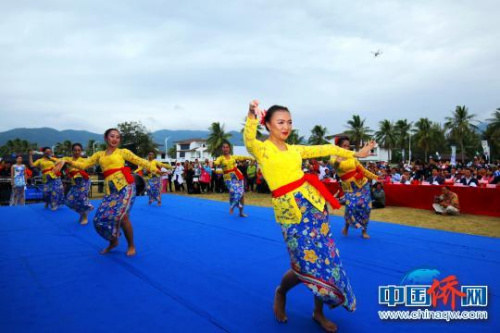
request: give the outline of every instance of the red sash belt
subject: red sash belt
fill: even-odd
[[[310,174],[304,174],[304,176],[300,179],[283,186],[273,191],[272,192],[272,196],[275,198],[282,196],[298,188],[307,182],[318,190],[319,192],[325,199],[334,209],[338,209],[341,207],[340,203],[336,200],[326,187],[319,179],[316,175]]]
[[[43,170],[42,169],[42,174],[46,174],[50,172],[52,172],[53,168],[48,168]],[[61,174],[62,173],[58,172],[53,173],[58,177],[62,176],[61,175]]]
[[[236,167],[235,168],[228,170],[227,170],[222,173],[227,174],[233,172],[234,172],[239,180],[243,180],[244,178],[244,177],[240,170]]]
[[[128,184],[130,184],[134,183],[134,178],[129,167],[121,167],[123,168],[110,169],[103,172],[104,177],[107,178],[117,172],[122,172],[122,173],[125,177],[126,180]]]
[[[354,177],[355,179],[359,180],[363,179],[364,175],[363,170],[359,167],[356,168],[356,169],[341,176],[340,175],[340,179],[343,181],[346,181]]]
[[[82,177],[83,178],[87,180],[89,179],[89,174],[82,170],[75,170],[77,171],[73,171],[69,172],[69,176],[72,178],[73,178],[78,174],[80,174]]]

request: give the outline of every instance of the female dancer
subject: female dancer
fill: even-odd
[[[162,188],[162,184],[160,175],[161,173],[161,168],[172,169],[172,167],[168,164],[162,163],[154,159],[155,155],[154,152],[149,152],[147,157],[150,164],[158,170],[158,174],[151,173],[146,169],[140,167],[134,172],[138,173],[142,173],[142,175],[146,181],[146,190],[149,197],[149,206],[155,201],[157,201],[157,206],[161,206],[162,196],[161,198]]]
[[[53,169],[58,159],[53,157],[52,149],[48,147],[42,148],[44,156],[33,163],[33,151],[29,150],[29,165],[33,168],[38,168],[42,170],[43,194],[46,209],[50,205],[51,209],[54,211],[64,203],[64,188],[60,177],[61,173]]]
[[[60,169],[65,163],[82,170],[86,169],[94,165],[99,164],[103,172],[105,179],[105,195],[96,213],[93,221],[96,231],[104,238],[109,241],[109,246],[100,252],[104,254],[109,252],[114,248],[118,246],[120,233],[120,226],[123,231],[128,243],[127,256],[132,256],[136,254],[136,250],[133,237],[133,229],[129,217],[129,213],[134,201],[136,192],[134,180],[129,167],[125,167],[125,161],[141,166],[156,174],[158,170],[147,161],[138,157],[127,149],[122,149],[118,148],[121,139],[120,132],[116,129],[109,129],[104,133],[104,138],[107,144],[107,150],[97,152],[85,161],[62,161],[58,166]]]
[[[218,157],[214,162],[214,165],[222,167],[224,175],[224,180],[229,193],[230,210],[229,213],[233,214],[235,207],[238,207],[240,212],[239,217],[247,217],[247,215],[243,213],[244,205],[244,177],[240,170],[237,167],[237,161],[255,160],[251,157],[231,155],[230,156],[231,148],[230,142],[225,141],[222,146],[222,151],[223,155]]]
[[[23,163],[22,164],[23,160],[22,156],[16,156],[16,162],[11,168],[11,182],[12,188],[10,202],[10,206],[15,206],[19,205],[24,206],[25,204],[26,175],[26,167]]]
[[[86,225],[88,221],[87,213],[94,209],[94,208],[90,202],[88,196],[90,190],[91,182],[88,174],[84,171],[71,166],[66,167],[66,174],[71,180],[72,185],[71,188],[67,194],[65,204],[71,209],[80,215],[79,222],[82,225]],[[73,157],[65,157],[61,159],[65,161],[85,162],[85,159],[81,157],[82,150],[82,146],[79,142],[72,145],[72,149]]]
[[[350,225],[358,229],[362,228],[362,236],[365,240],[370,238],[367,231],[372,204],[371,201],[371,193],[370,180],[375,180],[379,179],[376,175],[365,169],[357,159],[346,159],[338,157],[335,159],[331,159],[333,166],[337,171],[341,179],[342,188],[345,195],[345,225],[342,232],[347,237],[348,231]],[[337,139],[337,145],[343,149],[350,150],[350,145],[349,138],[344,136]]]
[[[347,276],[340,261],[338,250],[332,237],[326,206],[326,200],[335,208],[341,207],[315,175],[305,174],[301,169],[302,159],[334,155],[348,158],[368,156],[374,142],[356,153],[331,145],[305,146],[285,144],[292,129],[292,122],[290,113],[287,108],[280,106],[273,106],[265,113],[258,108],[258,101],[252,101],[250,106],[244,132],[244,140],[248,151],[255,157],[272,192],[276,221],[281,224],[283,234],[291,259],[291,269],[286,272],[275,292],[274,311],[276,318],[279,322],[287,322],[285,308],[287,292],[302,281],[313,292],[315,306],[312,318],[328,331],[335,332],[337,327],[323,315],[323,303],[332,308],[341,305],[350,311],[355,311],[356,301]],[[270,133],[267,141],[261,142],[256,139],[258,116]]]

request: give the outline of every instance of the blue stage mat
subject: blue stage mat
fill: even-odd
[[[148,206],[146,197],[138,197],[130,216],[134,227],[138,256],[131,258],[125,257],[126,241],[122,236],[119,248],[105,257],[97,252],[108,244],[95,233],[91,223],[86,226],[77,225],[77,215],[65,207],[55,212],[44,209],[42,204],[0,208],[0,332],[152,332],[322,332],[312,320],[313,296],[302,284],[289,293],[287,308],[289,323],[280,325],[275,321],[272,310],[274,290],[289,265],[289,259],[279,226],[275,223],[272,208],[246,207],[249,218],[229,216],[227,203],[164,194],[162,207]],[[500,332],[499,307],[500,273],[500,239],[475,236],[374,222],[369,225],[372,239],[363,241],[358,230],[351,230],[348,238],[341,235],[343,219],[332,216],[331,222],[343,262],[357,298],[358,310],[351,314],[342,308],[324,312],[338,325],[340,332]],[[406,273],[419,268],[439,269],[442,277],[456,275],[461,285],[488,285],[489,305],[485,308],[471,308],[467,310],[488,310],[488,321],[381,321],[377,311],[390,309],[378,303],[378,286],[399,285]],[[444,218],[442,223],[453,223],[453,218]]]

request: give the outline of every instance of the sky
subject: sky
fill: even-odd
[[[415,121],[423,117],[442,123],[458,105],[464,105],[481,120],[491,117],[494,110],[500,107],[500,5],[497,0],[376,1],[296,0],[196,1],[139,0],[135,1],[54,0],[0,1],[0,131],[21,127],[88,130],[99,133],[123,121],[141,121],[149,130],[174,129],[206,130],[215,121],[224,122],[226,130],[240,130],[251,100],[258,99],[264,108],[277,104],[287,106],[301,135],[308,136],[312,127],[317,124],[327,127],[329,134],[341,133],[354,114],[360,115],[373,130],[382,119]],[[372,52],[382,50],[381,56],[374,57]]]

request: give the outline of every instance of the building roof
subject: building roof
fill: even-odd
[[[189,144],[193,142],[204,142],[208,141],[206,139],[198,138],[190,138],[192,139],[188,139],[177,141],[176,141],[173,143],[180,144]]]

